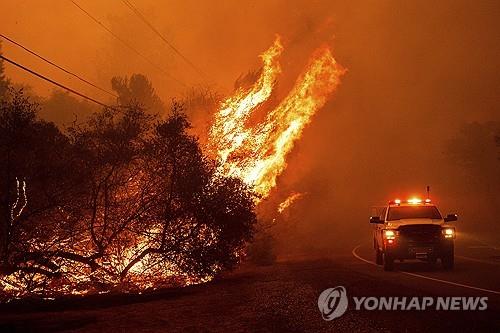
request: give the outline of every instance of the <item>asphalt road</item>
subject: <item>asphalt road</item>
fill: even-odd
[[[452,271],[443,271],[439,266],[431,267],[423,263],[409,263],[397,264],[395,272],[386,272],[372,262],[373,258],[370,239],[353,242],[351,246],[334,244],[319,257],[293,257],[266,267],[255,267],[247,265],[219,280],[211,283],[174,290],[156,292],[148,295],[102,295],[77,301],[48,303],[40,307],[0,307],[0,332],[19,332],[202,332],[395,332],[500,332],[500,250],[493,245],[470,238],[458,240],[456,248],[456,268]],[[488,297],[486,311],[445,311],[432,308],[421,311],[356,310],[352,297],[368,297],[372,296],[423,297]],[[329,321],[323,320],[317,304],[319,296],[323,290],[336,286],[345,286],[349,300],[348,310],[340,317]]]
[[[396,264],[397,275],[401,275],[422,281],[431,282],[440,290],[453,291],[457,292],[461,290],[471,292],[487,296],[495,296],[500,297],[500,249],[492,245],[487,245],[479,241],[469,240],[460,240],[456,242],[455,252],[455,268],[451,271],[446,271],[441,268],[439,264],[432,266],[422,262],[418,262],[410,261]],[[360,244],[353,248],[352,253],[353,257],[365,263],[378,267],[374,262],[374,254],[371,246],[365,242]],[[387,276],[388,272],[383,272],[383,275]]]

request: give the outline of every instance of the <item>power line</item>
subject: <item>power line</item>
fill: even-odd
[[[147,20],[145,16],[133,5],[131,1],[127,0],[121,0],[127,6],[146,24],[158,37],[162,39],[165,44],[169,47],[179,56],[191,67],[202,77],[204,78],[207,76],[196,66],[185,56],[170,42],[152,25],[149,20]]]
[[[117,35],[111,30],[107,27],[101,22],[84,9],[74,1],[70,0],[76,7],[90,18],[97,24],[100,26],[110,34],[138,56],[142,58],[150,64],[159,70],[166,75],[171,79],[181,85],[187,87],[184,83],[177,79],[167,72],[162,68],[150,60]]]
[[[116,98],[118,98],[119,97],[115,94],[105,89],[98,86],[76,74],[71,72],[68,70],[56,64],[48,59],[33,51],[24,46],[8,37],[2,34],[0,34],[0,38],[1,37],[23,49],[33,55],[66,73],[75,77],[81,81],[94,87]]]
[[[1,54],[0,53],[0,58],[15,66],[24,70],[38,77],[70,92],[83,98],[102,106],[108,108],[116,110],[116,108],[108,105],[90,97],[73,89],[66,86],[53,80],[26,67],[12,60],[7,58]]]

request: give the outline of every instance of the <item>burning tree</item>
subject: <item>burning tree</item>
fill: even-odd
[[[197,139],[187,132],[190,126],[181,105],[174,103],[170,117],[161,121],[137,105],[129,105],[119,111],[106,109],[94,115],[83,125],[75,126],[63,134],[55,125],[36,119],[37,107],[19,93],[2,100],[0,107],[0,188],[0,283],[6,298],[35,294],[46,295],[108,291],[114,288],[129,290],[206,281],[222,270],[232,268],[241,258],[246,242],[252,238],[256,221],[254,206],[269,195],[278,177],[286,167],[286,158],[305,127],[339,84],[345,70],[338,64],[327,46],[318,48],[288,94],[256,124],[249,124],[250,117],[271,98],[281,69],[278,59],[284,48],[278,37],[273,45],[261,55],[264,67],[255,75],[255,83],[238,87],[235,93],[222,101],[209,132],[208,144],[216,161],[212,161],[202,153]],[[134,76],[130,80],[117,78],[112,82],[121,103],[140,100],[158,108],[162,107],[149,81],[143,76]],[[280,205],[281,212],[300,196],[296,193]]]
[[[206,158],[201,151],[196,138],[187,134],[189,123],[178,104],[174,104],[172,115],[164,121],[158,121],[138,106],[130,106],[123,111],[105,110],[95,115],[84,125],[71,128],[65,135],[53,125],[36,119],[36,106],[18,93],[1,103],[0,143],[3,156],[1,170],[1,281],[5,298],[18,297],[30,294],[49,295],[106,291],[116,288],[128,290],[154,288],[164,285],[182,285],[208,280],[222,270],[232,268],[239,260],[246,242],[250,240],[255,222],[253,193],[241,180],[220,175],[214,162]]]
[[[152,211],[153,215],[148,224],[139,224],[137,232],[148,237],[147,245],[137,252],[122,272],[122,276],[128,273],[142,260],[147,256],[151,258],[167,259],[172,270],[185,272],[192,277],[206,278],[223,268],[232,268],[243,250],[244,242],[250,239],[252,227],[255,222],[253,196],[249,188],[240,179],[221,176],[216,171],[215,164],[203,156],[196,139],[185,132],[190,126],[179,104],[174,104],[172,117],[156,126],[152,138],[148,143],[148,153],[145,172],[157,191],[155,197],[155,207]]]
[[[57,266],[46,254],[51,252],[52,244],[63,242],[70,227],[63,217],[63,213],[78,192],[78,178],[72,173],[71,152],[71,143],[53,124],[36,119],[37,105],[33,104],[19,92],[10,91],[7,97],[1,100],[0,109],[0,181],[0,269],[2,276],[7,276],[16,281],[15,285],[4,285],[4,292],[20,286],[29,291],[42,288],[45,281],[39,280],[38,276],[56,277],[60,273]]]

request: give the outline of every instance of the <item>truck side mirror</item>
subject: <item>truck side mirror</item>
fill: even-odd
[[[448,214],[447,217],[444,218],[444,222],[448,222],[457,221],[458,219],[458,218],[457,214]]]
[[[373,216],[371,217],[370,218],[370,223],[375,224],[383,224],[384,222],[385,221],[381,220],[379,216]]]

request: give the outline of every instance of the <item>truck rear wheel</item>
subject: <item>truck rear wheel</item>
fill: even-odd
[[[385,253],[384,252],[383,258],[383,262],[384,270],[387,271],[393,271],[394,269],[394,258],[393,258]]]

